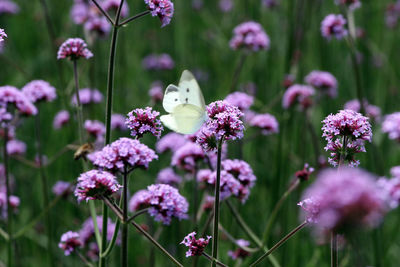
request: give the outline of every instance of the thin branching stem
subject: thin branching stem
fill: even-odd
[[[100,11],[107,19],[111,24],[112,25],[114,26],[115,24],[114,20],[110,17],[110,16],[101,6],[96,0],[92,0],[92,1]]]
[[[151,13],[149,12],[151,11],[145,11],[143,12],[142,12],[131,17],[121,22],[118,26],[123,26],[132,21],[144,16]]]

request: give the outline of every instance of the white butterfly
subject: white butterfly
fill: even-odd
[[[205,101],[200,88],[195,78],[191,72],[187,70],[184,70],[179,81],[179,86],[169,85],[166,89],[163,100],[163,106],[165,110],[170,115],[164,115],[160,117],[163,124],[170,129],[181,134],[192,134],[199,130],[203,124],[207,119],[206,108]]]

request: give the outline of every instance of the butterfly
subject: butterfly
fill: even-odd
[[[178,133],[185,134],[192,134],[198,131],[207,119],[206,107],[203,95],[199,86],[195,78],[191,72],[187,70],[184,70],[181,76],[178,86],[171,84],[166,88],[163,100],[163,106],[168,115],[163,115],[159,118],[163,124],[170,129]]]

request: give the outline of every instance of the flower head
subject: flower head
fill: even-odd
[[[219,8],[222,12],[226,13],[232,10],[233,6],[233,4],[232,0],[219,0]]]
[[[242,160],[234,159],[236,160],[225,159],[227,160],[222,161],[221,165],[223,170],[232,175],[235,179],[239,181],[240,185],[239,190],[237,196],[241,201],[243,203],[246,201],[250,194],[250,190],[254,185],[256,180],[256,176],[254,174],[252,169],[248,163]]]
[[[204,159],[205,155],[202,148],[198,145],[194,143],[190,142],[187,142],[187,143],[175,151],[172,157],[171,165],[176,166],[181,169],[188,172],[194,172],[196,167],[196,162]]]
[[[145,57],[142,62],[142,66],[147,70],[170,70],[174,68],[175,64],[173,60],[170,55],[169,55],[165,53],[159,55],[155,54],[151,54]]]
[[[16,14],[18,13],[20,9],[18,5],[11,0],[0,0],[0,14]]]
[[[310,86],[297,84],[293,84],[295,85],[290,86],[285,92],[283,96],[282,103],[283,108],[287,109],[298,103],[301,110],[305,110],[311,106],[312,106],[313,102],[312,98],[315,93],[315,89]]]
[[[382,124],[382,132],[386,133],[388,134],[390,139],[400,142],[400,112],[396,112],[385,116],[384,120]]]
[[[180,244],[182,244],[188,247],[189,249],[186,253],[186,257],[195,256],[201,256],[205,248],[208,244],[210,239],[212,238],[211,236],[207,236],[207,238],[201,238],[197,239],[195,238],[196,234],[196,232],[192,232],[187,235]]]
[[[7,143],[7,151],[8,155],[24,155],[26,152],[26,144],[22,141],[14,139],[13,140],[9,140]]]
[[[363,103],[363,107],[364,105],[366,115],[371,119],[378,121],[381,119],[381,111],[379,107],[374,105],[369,104],[367,100],[364,100]],[[348,109],[353,110],[360,113],[361,107],[360,103],[358,99],[354,99],[349,101],[344,104],[344,109]]]
[[[322,36],[329,40],[333,37],[334,37],[339,40],[346,36],[348,33],[345,27],[346,22],[347,23],[346,19],[344,19],[342,15],[339,15],[331,14],[327,16],[324,19],[321,23],[321,30]]]
[[[78,38],[69,38],[61,45],[58,51],[57,55],[57,59],[63,59],[68,58],[71,60],[76,60],[80,58],[83,58],[88,59],[92,57],[93,57],[93,55],[91,51],[87,48],[87,44],[82,39]]]
[[[335,98],[337,95],[337,81],[336,79],[331,73],[323,71],[318,71],[317,70],[310,72],[305,78],[305,82],[315,88],[319,89],[322,93],[327,95],[332,98]]]
[[[54,118],[53,123],[53,128],[56,129],[61,129],[62,127],[63,126],[69,122],[70,118],[69,112],[66,110],[62,110],[58,112]]]
[[[7,208],[7,194],[5,188],[5,187],[1,188],[0,189],[0,216],[5,219],[6,219],[8,215]],[[10,195],[8,199],[8,203],[11,208],[12,208],[14,212],[17,212],[20,204],[20,200],[19,197],[12,195]]]
[[[69,255],[78,248],[82,246],[82,242],[80,239],[79,233],[70,231],[68,231],[61,236],[61,238],[60,242],[58,246],[63,250],[64,250],[64,254],[67,256]]]
[[[7,38],[7,34],[5,33],[4,29],[1,29],[0,27],[0,43],[4,41],[4,38]]]
[[[158,81],[156,81],[151,84],[151,87],[149,91],[149,96],[150,96],[153,103],[157,103],[162,101],[164,96],[163,87],[163,86],[162,82]]]
[[[270,114],[267,113],[263,114],[257,114],[251,117],[248,122],[250,126],[255,127],[261,129],[261,133],[264,135],[268,135],[276,133],[280,132],[279,131],[279,124],[275,117]]]
[[[25,85],[22,89],[22,91],[28,98],[32,103],[43,101],[51,102],[52,101],[56,98],[56,89],[47,82],[42,80],[34,80]]]
[[[230,42],[230,47],[235,50],[242,49],[242,48],[251,51],[256,52],[261,50],[265,50],[269,49],[270,44],[270,40],[268,36],[260,24],[256,22],[252,21],[248,21],[238,25],[233,31],[234,35]]]
[[[31,116],[37,114],[37,109],[27,97],[20,91],[16,88],[12,86],[0,86],[0,116],[1,122],[6,122],[12,119],[12,116],[10,112],[10,108],[15,108],[23,115]]]
[[[148,168],[149,163],[153,160],[158,158],[154,151],[138,141],[128,138],[123,137],[106,146],[101,150],[88,155],[89,160],[96,166],[100,168],[104,168],[114,172],[119,171],[123,171],[124,167],[137,168]]]
[[[91,238],[94,237],[95,233],[95,229],[93,221],[91,217],[86,220],[83,222],[81,230],[80,228],[79,234],[83,243],[86,245],[90,242]],[[115,231],[116,225],[112,222],[110,218],[108,218],[107,221],[108,226],[107,229],[107,239],[109,242],[112,238]],[[97,216],[96,221],[97,219],[97,225],[99,229],[99,232],[102,233],[103,223],[103,217],[101,216]],[[117,238],[116,244],[120,243],[120,239]]]
[[[309,166],[308,162],[307,164],[306,162],[303,169],[298,171],[295,173],[295,177],[301,180],[301,181],[305,181],[309,180],[310,175],[314,172],[314,168]]]
[[[173,3],[169,0],[144,0],[144,1],[147,6],[148,10],[150,10],[152,16],[155,17],[155,16],[159,17],[163,27],[169,24],[172,18],[174,11],[174,7]]]
[[[156,111],[153,111],[151,107],[147,107],[143,109],[138,108],[128,113],[128,117],[125,122],[127,127],[131,130],[131,136],[139,138],[143,137],[144,134],[148,132],[157,137],[160,138],[163,127],[160,121],[157,117],[160,113]]]
[[[361,7],[361,3],[360,0],[335,0],[335,4],[338,5],[347,6],[350,10],[354,10],[359,8]]]
[[[186,219],[189,204],[184,197],[180,195],[177,189],[169,185],[163,184],[155,184],[147,187],[147,190],[144,191],[142,190],[136,193],[131,199],[129,205],[131,211],[135,211],[141,208],[149,207],[148,213],[157,221],[161,221],[164,224],[169,225],[173,216],[179,219]]]
[[[187,141],[183,135],[173,132],[172,132],[165,135],[159,140],[157,141],[156,146],[156,151],[159,153],[163,153],[167,151],[170,151],[174,153],[174,152],[184,145]]]
[[[102,196],[110,195],[118,191],[121,186],[118,183],[115,176],[110,173],[104,171],[96,170],[92,170],[81,174],[78,178],[78,182],[74,193],[77,198],[79,202],[83,200],[93,200],[98,199]]]
[[[115,130],[116,129],[123,131],[127,130],[127,128],[125,124],[125,116],[121,114],[112,114],[111,117],[111,129]]]
[[[65,197],[72,193],[72,189],[73,189],[70,182],[62,181],[57,181],[55,185],[53,186],[52,191],[56,196],[63,196]]]
[[[88,134],[96,138],[96,141],[101,142],[103,139],[106,132],[105,126],[102,122],[95,120],[86,120],[84,124],[84,127]]]
[[[177,174],[175,172],[173,169],[174,168],[167,168],[163,169],[158,173],[156,181],[157,184],[167,184],[173,186],[177,186],[182,182],[182,178]]]
[[[250,244],[250,242],[246,240],[242,239],[238,239],[240,240],[236,240],[236,244],[240,247],[233,251],[228,251],[228,255],[234,260],[239,259],[239,258],[243,259],[249,256],[250,254],[250,253],[242,248],[243,247],[248,247]]]
[[[220,179],[220,193],[221,199],[225,199],[233,195],[243,200],[248,196],[248,191],[246,191],[247,188],[242,185],[232,174],[224,170],[221,170]],[[216,171],[212,171],[208,169],[203,169],[198,172],[197,177],[197,182],[202,182],[207,184],[214,189],[216,183],[217,175]]]
[[[236,92],[229,94],[225,99],[225,101],[232,105],[237,107],[243,112],[244,112],[250,108],[253,104],[254,100],[254,97],[245,93],[241,92]]]
[[[84,105],[92,103],[101,103],[103,100],[103,94],[98,90],[96,89],[84,88],[79,90],[79,99],[81,104]],[[71,103],[76,106],[77,104],[77,95],[74,93],[71,99]]]

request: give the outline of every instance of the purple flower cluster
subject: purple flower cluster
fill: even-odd
[[[93,103],[101,103],[103,100],[103,94],[98,90],[96,89],[84,88],[79,90],[79,99],[82,105]],[[74,93],[71,99],[71,103],[76,106],[77,104],[77,95]]]
[[[0,14],[16,14],[18,13],[20,9],[18,5],[12,1],[10,0],[0,0]]]
[[[230,173],[224,170],[221,170],[220,179],[220,196],[222,200],[227,198],[232,195],[236,196],[240,198],[240,193],[245,192],[244,188],[238,180]],[[197,181],[201,183],[205,183],[209,185],[213,188],[215,187],[217,175],[216,171],[212,171],[208,169],[203,169],[198,171],[197,177]]]
[[[88,244],[95,233],[95,229],[94,225],[93,220],[92,218],[87,218],[82,225],[82,227],[79,232],[81,239],[84,244]],[[107,229],[107,240],[109,241],[111,240],[116,227],[116,225],[112,222],[110,218],[108,218],[107,221],[108,226]],[[103,220],[102,216],[97,216],[96,221],[97,221],[97,225],[100,233],[102,232],[103,222],[102,224]],[[117,245],[120,241],[117,237]]]
[[[331,151],[331,156],[328,161],[334,166],[338,165],[342,155],[342,159],[349,162],[351,166],[359,166],[359,161],[354,158],[355,153],[365,152],[364,142],[367,141],[372,142],[372,132],[370,123],[368,118],[352,110],[341,110],[340,112],[334,115],[333,114],[329,115],[322,121],[323,125],[322,129],[323,131],[323,137],[325,137],[327,144],[325,148],[326,151]]]
[[[91,51],[87,48],[87,45],[84,40],[83,40],[79,38],[69,38],[61,45],[58,51],[57,55],[57,59],[63,59],[68,58],[71,60],[76,60],[80,58],[83,58],[88,59],[92,57],[93,57],[93,55]]]
[[[119,171],[123,171],[124,167],[137,168],[148,168],[149,163],[153,160],[158,158],[154,151],[138,141],[128,138],[123,137],[106,146],[101,150],[88,155],[89,160],[96,166],[100,168],[104,168],[114,172]]]
[[[7,208],[7,194],[5,188],[6,187],[1,187],[0,190],[0,216],[5,219],[6,219],[8,215]],[[12,195],[10,195],[8,199],[9,205],[13,210],[16,213],[20,204],[20,200],[19,197]]]
[[[243,92],[235,92],[226,96],[225,101],[229,103],[229,104],[237,107],[243,112],[247,110],[253,105],[254,101],[254,97]]]
[[[257,127],[257,128],[261,129],[261,133],[264,135],[268,135],[276,133],[280,132],[279,131],[279,124],[275,117],[270,114],[267,113],[263,114],[257,114],[251,117],[248,121],[249,125],[253,127]]]
[[[162,24],[162,28],[163,27],[169,24],[173,16],[174,11],[174,7],[173,3],[169,0],[144,0],[144,1],[151,13],[153,17],[157,16],[160,20]]]
[[[234,35],[230,42],[230,47],[235,50],[242,49],[242,48],[251,51],[256,52],[262,50],[267,50],[270,45],[270,40],[268,36],[260,24],[256,22],[252,21],[248,21],[238,25],[233,31]]]
[[[385,116],[382,125],[382,132],[386,133],[388,134],[390,139],[400,142],[400,112],[396,112]]]
[[[9,140],[7,143],[7,154],[10,155],[24,155],[26,152],[27,147],[25,143],[24,142],[19,140],[13,139],[14,140]]]
[[[63,196],[65,197],[71,194],[72,192],[73,187],[72,187],[70,182],[62,181],[57,181],[55,185],[53,186],[52,191],[56,196]]]
[[[84,127],[88,134],[96,139],[96,142],[102,142],[104,138],[106,131],[105,125],[101,122],[96,120],[86,120],[84,123]]]
[[[200,146],[196,144],[191,142],[188,142],[175,151],[172,157],[171,165],[183,170],[189,172],[193,173],[195,171],[196,165],[197,162],[203,160],[205,157],[203,150]]]
[[[131,136],[138,138],[142,138],[145,133],[150,133],[158,138],[160,138],[163,127],[160,121],[157,117],[161,114],[157,111],[153,111],[151,107],[147,107],[144,109],[138,108],[128,113],[127,118],[125,122],[126,126],[131,130]]]
[[[58,245],[64,252],[65,256],[68,256],[78,248],[82,247],[82,241],[81,241],[79,233],[70,231],[64,233],[61,237],[60,243]]]
[[[149,96],[150,96],[153,103],[157,103],[162,101],[164,96],[163,86],[162,82],[158,81],[156,81],[152,83],[149,91]]]
[[[305,82],[315,88],[319,89],[322,93],[327,95],[332,98],[335,98],[337,95],[337,90],[338,84],[336,79],[331,73],[323,71],[319,71],[315,70],[311,72],[305,77]]]
[[[374,105],[369,104],[367,100],[364,100],[363,103],[366,114],[368,117],[376,121],[379,121],[381,118],[381,111],[379,107]],[[358,99],[354,99],[349,101],[344,104],[344,109],[348,109],[353,110],[360,113],[361,107],[360,103]]]
[[[348,32],[345,27],[346,22],[347,23],[346,19],[344,19],[342,15],[339,15],[331,14],[327,16],[326,16],[322,22],[321,23],[321,30],[322,36],[329,40],[331,40],[333,36],[334,37],[339,40],[346,36]]]
[[[390,209],[394,209],[398,207],[400,203],[400,166],[396,166],[391,168],[390,172],[392,177],[391,179],[387,179],[384,177],[380,178],[377,182],[378,187],[382,189],[384,193],[384,199]]]
[[[176,187],[182,182],[182,178],[177,174],[175,172],[173,169],[174,168],[166,168],[164,169],[163,169],[158,173],[156,181],[157,184],[167,184]]]
[[[394,28],[398,23],[398,22],[400,15],[400,1],[398,0],[394,3],[389,3],[386,9],[385,16],[385,20],[387,27],[392,28]]]
[[[195,238],[196,234],[196,232],[192,232],[185,236],[183,240],[180,244],[182,244],[188,247],[189,248],[187,252],[186,253],[186,257],[195,256],[201,256],[205,248],[208,244],[210,239],[212,238],[211,236],[207,236],[207,238],[201,238],[197,239]]]
[[[315,224],[320,233],[333,230],[337,233],[344,233],[361,226],[373,227],[378,224],[386,210],[385,204],[382,196],[382,192],[376,185],[374,177],[369,173],[360,169],[354,168],[344,168],[339,170],[333,169],[326,170],[321,172],[312,186],[303,195],[304,200],[298,204],[304,208],[307,220]]]
[[[1,29],[0,27],[0,43],[4,41],[4,38],[7,38],[7,34],[5,33],[4,29]]]
[[[12,86],[0,86],[0,122],[4,123],[9,121],[12,119],[12,115],[9,109],[12,108],[8,105],[10,104],[18,110],[22,115],[26,115],[28,116],[37,114],[37,109],[27,97],[20,91],[16,88]]]
[[[350,10],[354,10],[359,8],[361,7],[361,3],[360,0],[335,0],[335,4],[338,5],[347,6]]]
[[[314,96],[315,92],[314,88],[310,86],[297,84],[294,84],[289,87],[285,92],[283,96],[282,103],[283,108],[287,109],[293,106],[297,103],[298,103],[301,110],[305,110],[311,106],[312,106],[313,102],[312,97]]]
[[[185,198],[179,194],[178,190],[175,188],[165,184],[155,184],[147,187],[147,190],[141,190],[136,193],[131,199],[129,203],[129,207],[131,211],[136,211],[141,208],[149,207],[148,213],[157,221],[161,221],[164,225],[169,225],[173,216],[179,219],[186,219],[189,204]]]
[[[173,153],[184,145],[187,141],[183,135],[173,132],[171,132],[162,137],[156,144],[156,151],[159,153],[163,153],[167,151],[169,151],[173,152]]]
[[[116,129],[123,131],[127,130],[127,126],[125,124],[125,116],[121,114],[112,114],[111,117],[111,129],[115,130]]]
[[[69,122],[70,118],[70,115],[68,111],[66,110],[62,110],[58,112],[54,118],[53,123],[53,128],[58,130],[59,129],[60,129]]]
[[[236,244],[240,247],[233,251],[228,251],[228,256],[230,256],[233,260],[242,259],[243,259],[250,255],[251,254],[247,251],[241,248],[242,247],[248,247],[250,244],[250,242],[246,240],[242,239],[238,239],[240,240],[236,240]]]
[[[29,100],[34,103],[37,102],[45,101],[49,102],[53,101],[56,97],[56,89],[47,82],[42,80],[33,80],[27,84],[22,88],[22,92],[26,95]]]
[[[110,195],[118,191],[121,186],[118,183],[115,176],[110,173],[104,171],[96,170],[91,170],[81,174],[78,178],[78,182],[74,193],[80,203],[83,200],[93,200],[98,199],[102,196]]]
[[[231,11],[233,7],[233,3],[232,0],[219,0],[219,8],[222,12],[226,13]]]
[[[147,70],[170,70],[174,68],[175,64],[173,60],[169,54],[164,53],[159,55],[155,54],[151,54],[147,56],[143,59],[142,64],[143,68]]]
[[[295,173],[295,177],[299,179],[301,181],[308,181],[310,176],[314,171],[314,168],[309,166],[308,162],[307,164],[306,162],[303,169],[298,171]]]

